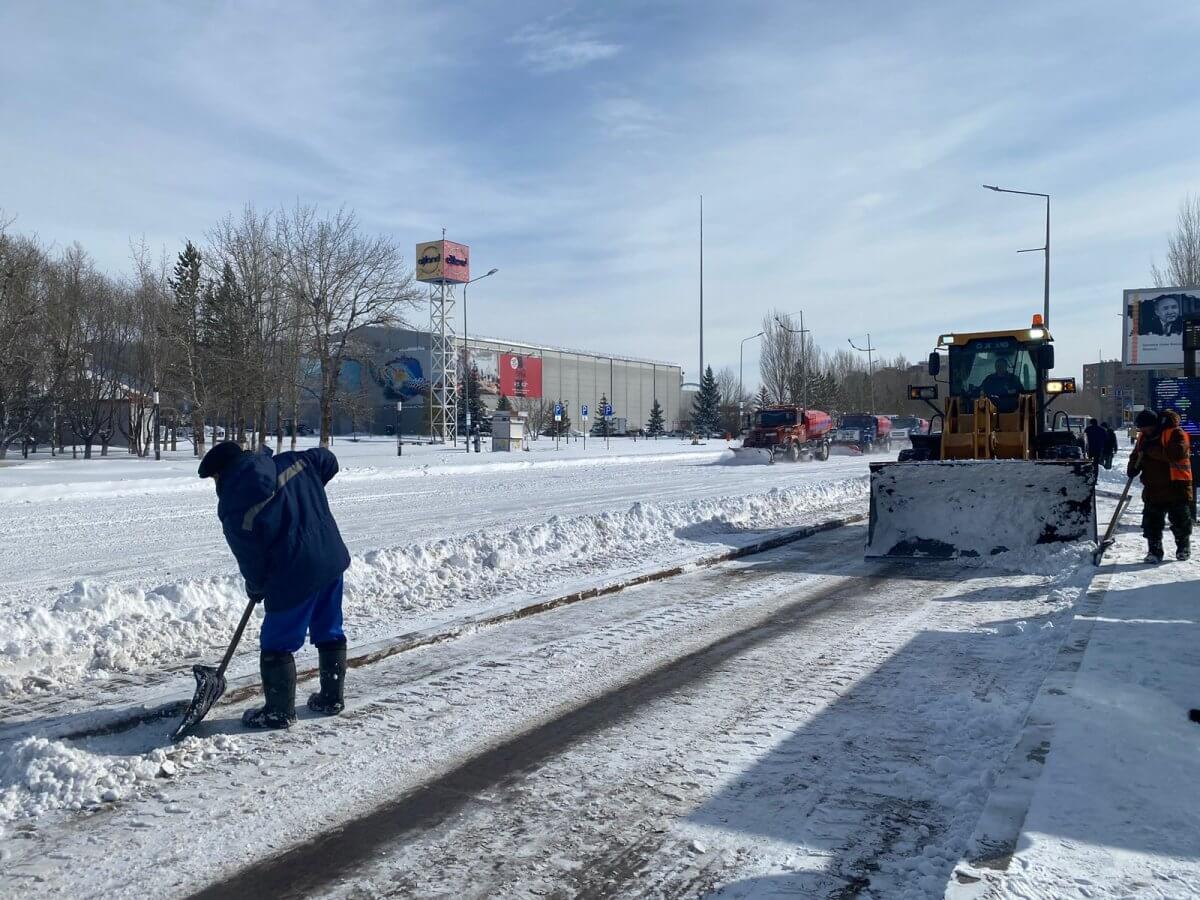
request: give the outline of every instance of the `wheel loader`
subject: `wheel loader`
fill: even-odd
[[[866,557],[949,558],[987,556],[1049,543],[1096,540],[1095,472],[1064,412],[1051,409],[1061,395],[1076,393],[1075,379],[1051,377],[1054,360],[1052,337],[1037,314],[1028,329],[940,335],[928,362],[934,385],[909,387],[910,399],[924,401],[935,410],[927,433],[910,433],[911,448],[901,451],[898,462],[871,463],[869,532]],[[947,378],[940,380],[943,348],[948,361]],[[947,388],[942,406],[935,406],[941,384]]]

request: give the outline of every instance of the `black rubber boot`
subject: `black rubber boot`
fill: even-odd
[[[1176,560],[1185,561],[1190,558],[1190,542],[1186,541],[1182,543],[1177,542]]]
[[[285,729],[296,723],[295,698],[296,672],[293,654],[284,652],[265,652],[260,653],[260,668],[266,704],[263,708],[244,712],[242,723],[249,728]]]
[[[319,662],[320,692],[311,695],[307,704],[310,710],[327,715],[336,715],[344,709],[344,686],[346,667],[346,643],[344,639],[318,644]]]
[[[1149,564],[1154,564],[1161,563],[1164,557],[1164,549],[1161,542],[1149,542],[1147,555],[1144,559],[1144,563]]]

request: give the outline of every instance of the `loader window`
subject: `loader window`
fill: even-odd
[[[797,425],[797,416],[794,410],[768,410],[758,412],[755,419],[756,427],[765,428],[791,427]]]
[[[972,397],[978,396],[987,384],[987,393],[1011,394],[1035,391],[1037,387],[1035,362],[1028,347],[1011,338],[974,341],[962,347],[951,347],[949,351],[951,395]]]

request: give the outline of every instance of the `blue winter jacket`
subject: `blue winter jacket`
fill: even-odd
[[[258,453],[247,452],[226,467],[218,479],[218,514],[224,534],[244,576],[248,593],[264,595],[267,611],[290,609],[340,576],[349,567],[350,557],[328,505],[325,486],[339,470],[335,455],[324,447],[272,456],[268,447]]]

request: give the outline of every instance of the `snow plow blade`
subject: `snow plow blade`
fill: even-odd
[[[958,461],[885,462],[871,463],[869,535],[865,556],[892,558],[944,558],[988,556],[1054,542],[1097,541],[1093,463],[1085,461],[962,460]]]
[[[760,464],[768,464],[773,463],[774,459],[772,452],[763,448],[751,447],[741,447],[737,448],[733,448],[734,457],[734,461],[739,464],[745,464],[749,465]]]

